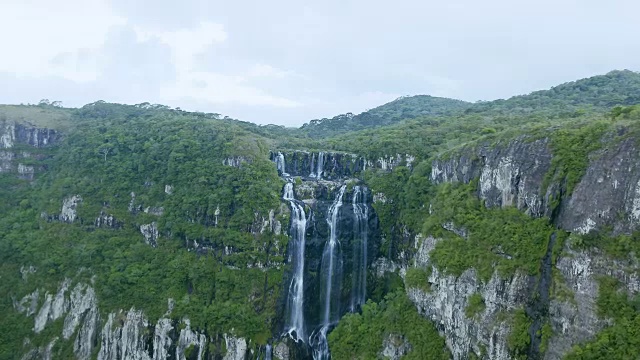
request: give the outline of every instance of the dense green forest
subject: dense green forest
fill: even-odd
[[[13,172],[0,172],[0,311],[1,315],[0,359],[12,359],[27,337],[34,346],[43,346],[61,329],[62,318],[38,335],[33,334],[33,319],[14,311],[16,298],[42,288],[53,294],[64,278],[94,284],[103,317],[117,309],[141,308],[153,323],[166,312],[168,298],[176,299],[172,319],[189,318],[193,327],[217,338],[230,331],[251,341],[249,347],[256,350],[281,336],[283,283],[291,267],[287,259],[289,212],[281,198],[284,183],[270,157],[272,149],[351,152],[370,160],[397,154],[411,154],[417,161],[392,169],[370,168],[356,175],[375,193],[384,194],[389,201],[374,203],[383,239],[375,259],[416,253],[416,244],[405,235],[428,234],[443,239],[430,254],[434,267],[446,275],[459,276],[471,267],[485,284],[495,271],[506,277],[522,272],[533,278],[540,276],[542,258],[551,250],[554,265],[568,241],[578,249],[597,249],[613,259],[627,259],[640,251],[639,234],[618,234],[609,229],[578,236],[558,228],[549,217],[532,218],[514,207],[488,208],[478,196],[478,178],[466,184],[431,183],[432,159],[458,156],[481,147],[492,148],[517,138],[527,142],[547,138],[553,157],[543,187],[561,183],[558,194],[550,193],[551,211],[560,210],[561,196],[569,196],[585,173],[594,152],[640,135],[640,74],[625,69],[509,99],[474,103],[427,96],[404,97],[358,115],[349,114],[312,121],[298,129],[244,122],[214,114],[189,112],[154,104],[122,105],[99,101],[74,110],[46,102],[31,106],[0,106],[0,125],[11,121],[56,130],[62,134],[58,145],[34,149],[21,144],[10,150],[31,153],[19,161],[36,169],[35,179],[19,179]],[[328,337],[334,359],[370,359],[378,357],[385,341],[405,341],[412,345],[404,359],[447,359],[451,356],[438,325],[421,316],[405,291],[414,287],[429,293],[430,269],[415,268],[407,260],[402,280],[397,272],[372,281],[380,282],[360,311],[345,315]],[[571,359],[632,358],[638,347],[640,299],[625,293],[614,278],[599,278],[598,315],[612,321],[594,340],[576,346],[567,357]],[[531,341],[527,332],[534,322],[548,323],[550,314],[518,309],[504,316],[512,317],[514,331],[509,339],[512,358],[526,358]],[[71,225],[57,218],[64,200],[75,194],[81,197],[76,219]],[[480,294],[473,294],[463,311],[469,319],[484,311],[487,305]],[[159,236],[155,248],[146,243],[139,227],[150,224],[157,226]],[[271,212],[284,225],[282,234],[262,229]],[[72,358],[74,343],[61,341],[55,344],[56,355]],[[20,275],[22,266],[34,265],[38,272],[25,281]],[[443,228],[443,223],[452,223],[466,230],[464,238]],[[114,216],[114,226],[103,226],[94,219],[103,215]],[[551,292],[557,298],[573,296],[558,285]],[[209,354],[224,357],[224,349],[210,344]],[[546,347],[548,326],[536,335]],[[194,241],[205,246],[206,252],[193,247]]]
[[[177,113],[164,108],[96,103],[68,112],[67,120],[73,127],[62,146],[45,150],[41,160],[34,159],[34,164],[47,168],[33,185],[16,179],[14,174],[0,174],[3,215],[0,219],[0,245],[2,294],[22,294],[41,286],[55,293],[58,283],[65,278],[95,282],[102,312],[133,307],[143,309],[152,321],[165,313],[167,298],[176,299],[176,317],[188,316],[194,326],[214,334],[233,329],[263,345],[270,337],[275,317],[275,304],[279,298],[284,267],[274,267],[265,272],[250,267],[258,263],[283,263],[283,251],[275,251],[274,242],[286,249],[287,236],[255,233],[256,210],[278,208],[282,182],[268,158],[269,140],[247,130],[246,125],[229,120],[219,120],[197,115]],[[0,358],[12,353],[16,343],[30,334],[31,320],[13,312],[11,296],[2,296],[2,311],[12,315],[2,317],[2,326],[11,330],[0,344]],[[62,201],[71,194],[80,194],[83,203],[78,208],[78,223],[71,226],[47,218],[60,212]],[[153,250],[141,240],[140,225],[157,222],[160,235],[157,248]],[[186,241],[195,240],[209,244],[214,250],[210,256],[202,256],[185,250]],[[33,264],[38,270],[37,282],[23,282],[16,275],[23,264]],[[93,220],[102,213],[112,215],[117,222],[114,228],[97,226]],[[245,158],[242,168],[223,166],[223,160],[231,156]],[[162,217],[145,210],[149,208],[162,209]],[[38,110],[55,113],[63,110],[34,108],[37,117]],[[232,248],[232,254],[223,257],[221,251],[226,248]],[[164,190],[167,184],[174,188],[170,195]],[[251,295],[253,302],[246,301]]]

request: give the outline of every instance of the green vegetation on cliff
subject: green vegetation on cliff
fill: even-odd
[[[597,300],[599,315],[605,318],[612,319],[613,325],[602,330],[593,341],[574,347],[573,351],[565,358],[569,360],[614,359],[633,359],[637,358],[640,345],[640,295],[630,296],[622,289],[618,281],[610,277],[601,277],[599,281],[599,296]]]
[[[0,174],[0,264],[0,293],[5,294],[0,301],[0,313],[14,314],[12,299],[42,288],[54,294],[64,278],[92,283],[96,291],[103,318],[110,312],[134,307],[143,310],[152,322],[167,312],[167,298],[175,298],[174,319],[189,317],[193,328],[213,335],[233,330],[260,346],[272,338],[277,318],[276,310],[282,287],[284,253],[275,246],[286,249],[287,237],[260,230],[271,209],[279,211],[282,182],[268,158],[269,140],[232,121],[135,106],[96,103],[68,113],[75,129],[65,134],[65,141],[50,151],[39,164],[47,168],[32,184],[16,179],[14,174]],[[0,327],[12,329],[12,336],[0,342],[0,358],[10,358],[25,337],[32,338],[33,318],[14,315],[0,317]],[[82,200],[77,207],[77,217],[72,225],[58,221],[64,199],[80,194]],[[145,243],[139,226],[156,222],[158,231],[157,248]],[[38,270],[24,281],[19,277],[21,266],[32,266]],[[100,215],[113,216],[113,225],[95,223]],[[46,332],[35,337],[34,341],[54,337]],[[237,159],[237,167],[222,164],[228,159]],[[205,248],[195,247],[195,240]],[[278,219],[286,223],[285,214]]]
[[[474,193],[476,187],[473,182],[468,185],[442,184],[432,202],[432,213],[422,229],[423,233],[446,239],[437,244],[435,250],[431,253],[433,264],[449,273],[458,276],[468,269],[474,268],[481,279],[487,282],[496,269],[501,275],[512,275],[519,269],[530,275],[537,275],[540,265],[540,260],[545,254],[551,234],[556,230],[544,218],[534,219],[514,208],[486,208]],[[459,233],[465,233],[464,237],[457,235],[443,228],[443,224],[447,224]]]
[[[439,336],[438,332],[433,324],[419,315],[415,307],[402,291],[390,293],[381,303],[369,302],[363,306],[361,313],[349,314],[345,315],[336,328],[329,334],[329,343],[333,359],[374,359],[379,358],[383,351],[383,341],[396,348],[406,348],[407,352],[403,359],[444,359],[451,359],[443,338]]]

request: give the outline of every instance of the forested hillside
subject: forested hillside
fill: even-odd
[[[537,91],[527,95],[515,96],[506,100],[484,101],[471,103],[450,99],[427,96],[404,97],[357,115],[350,114],[340,115],[331,119],[313,120],[301,127],[303,133],[312,138],[325,138],[343,134],[349,132],[376,128],[383,126],[397,124],[404,120],[420,118],[424,121],[416,121],[430,127],[436,125],[435,121],[447,122],[451,120],[465,124],[453,124],[452,128],[466,134],[469,129],[463,126],[473,126],[475,131],[481,125],[504,124],[495,130],[501,130],[510,126],[516,127],[525,122],[537,122],[555,119],[560,121],[590,113],[603,114],[618,105],[628,106],[640,102],[640,78],[637,73],[627,70],[623,70],[559,85],[549,90]],[[408,122],[408,127],[417,122],[413,120]],[[491,131],[489,126],[486,131]]]
[[[435,97],[424,95],[408,96],[399,98],[391,102],[356,115],[349,113],[336,116],[330,119],[322,119],[312,120],[301,127],[302,133],[312,138],[325,138],[353,131],[379,127],[394,124],[406,119],[410,119],[422,116],[441,115],[451,114],[461,110],[467,109],[471,104],[466,102],[452,99]]]
[[[38,169],[35,182],[19,181],[12,172],[2,173],[2,200],[1,241],[3,310],[2,325],[6,331],[0,352],[4,358],[15,352],[16,345],[31,333],[32,321],[12,309],[16,294],[24,294],[40,287],[53,294],[64,279],[93,284],[103,315],[117,309],[142,308],[152,322],[167,312],[167,298],[175,299],[174,317],[188,316],[192,326],[216,334],[235,329],[236,333],[262,343],[273,336],[271,332],[277,319],[275,311],[280,293],[287,236],[260,231],[264,219],[269,220],[269,209],[278,209],[282,182],[268,159],[269,141],[246,130],[237,122],[179,113],[162,108],[95,103],[76,110],[66,110],[73,130],[65,133],[58,146],[38,149],[38,155],[19,162]],[[26,283],[17,276],[25,263],[38,270]],[[59,358],[71,357],[73,344],[60,343]],[[30,119],[48,111],[61,112],[65,109],[34,108],[25,118]],[[37,345],[50,335],[45,333],[32,341]],[[25,146],[16,143],[12,150]],[[257,266],[267,266],[265,272]]]
[[[427,96],[405,97],[360,114],[313,121],[299,129],[256,125],[213,114],[195,113],[153,104],[123,105],[99,101],[74,110],[53,104],[0,106],[0,328],[0,359],[328,359],[562,359],[635,358],[638,347],[640,277],[637,258],[640,247],[640,73],[615,71],[506,100],[472,103]]]

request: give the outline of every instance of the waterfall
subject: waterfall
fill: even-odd
[[[316,177],[316,169],[317,171],[315,164],[315,154],[313,153],[311,153],[310,169],[310,173],[309,177],[314,178]]]
[[[367,260],[368,232],[368,208],[366,203],[367,187],[355,186],[352,202],[354,219],[353,235],[353,261],[352,288],[350,310],[352,313],[359,307],[364,304],[366,297]]]
[[[324,152],[319,152],[318,156],[317,165],[317,170],[316,177],[318,180],[322,179],[323,172],[324,166]]]
[[[326,336],[329,329],[339,318],[339,303],[332,301],[332,296],[333,290],[340,291],[342,274],[342,257],[340,251],[340,243],[337,238],[337,226],[339,210],[343,204],[342,200],[347,186],[343,185],[340,189],[333,204],[329,208],[327,220],[330,232],[330,236],[325,245],[322,258],[321,267],[321,274],[325,274],[325,280],[323,296],[321,303],[323,314],[321,327],[311,336],[310,343],[313,348],[313,358],[316,360],[322,360],[329,359],[329,350]],[[320,162],[321,156],[318,157]]]
[[[291,207],[290,250],[290,261],[292,264],[293,270],[291,282],[289,287],[287,305],[288,316],[286,324],[286,332],[290,335],[292,339],[306,341],[304,326],[303,304],[304,296],[304,273],[305,251],[305,236],[307,220],[303,204],[295,200],[295,196],[293,187],[293,183],[289,182],[284,186],[283,199],[289,201]]]
[[[278,171],[281,176],[288,176],[290,175],[286,173],[286,167],[285,158],[282,152],[278,152],[275,159],[276,165]]]
[[[268,344],[266,345],[265,354],[265,360],[272,360],[272,348],[270,344]]]

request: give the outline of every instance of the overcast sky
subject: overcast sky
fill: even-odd
[[[503,0],[385,0],[262,1],[218,0],[0,0],[0,103],[36,103],[43,98],[62,101],[65,106],[78,106],[98,100],[135,104],[143,102],[159,103],[188,110],[215,112],[251,122],[298,125],[309,120],[350,112],[358,113],[404,95],[427,94],[473,101],[503,98],[618,69],[640,70],[640,3],[636,0],[547,0],[525,1]]]

